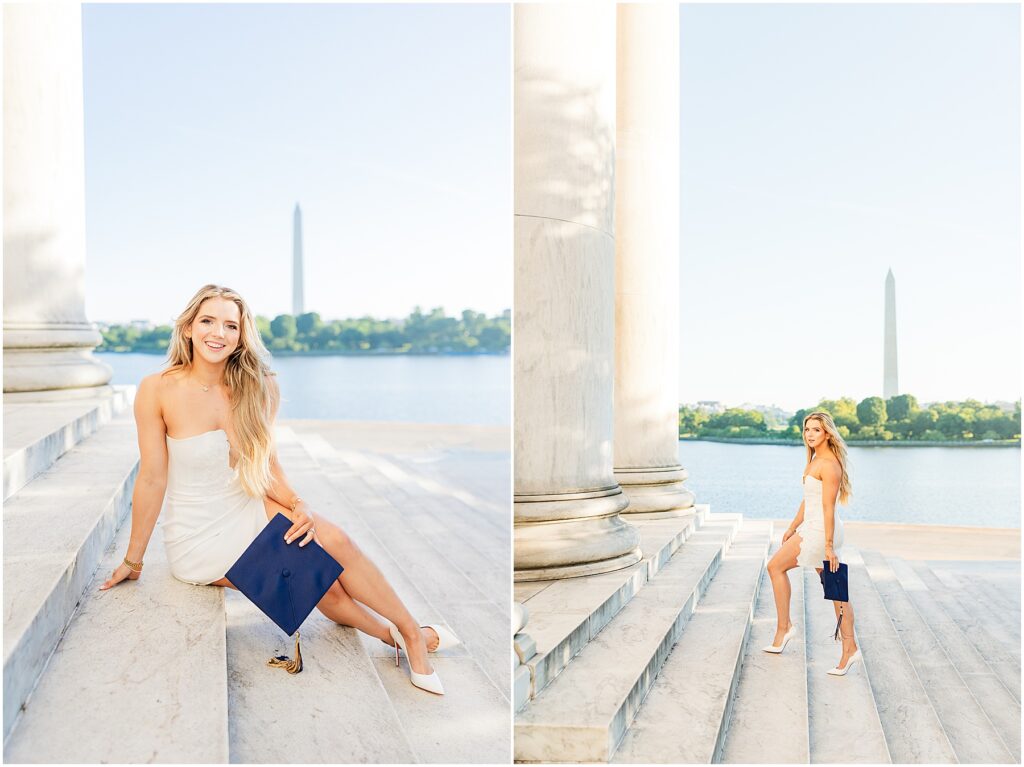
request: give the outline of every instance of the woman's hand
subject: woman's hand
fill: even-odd
[[[126,579],[134,580],[140,579],[141,571],[134,571],[122,562],[113,572],[110,578],[101,585],[100,590],[106,590]]]
[[[312,515],[304,510],[306,506],[305,502],[301,502],[292,513],[292,520],[293,524],[285,534],[285,541],[289,544],[301,538],[299,545],[302,547],[309,543],[310,540],[315,540],[314,519]]]
[[[787,542],[796,532],[794,528],[789,528],[783,533],[782,540],[783,544]]]
[[[826,545],[825,550],[825,554],[830,566],[830,572],[835,573],[838,569],[839,561],[837,555],[836,555],[832,545]]]

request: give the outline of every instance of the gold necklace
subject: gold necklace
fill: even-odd
[[[210,389],[210,385],[204,384],[196,379],[196,383],[201,387],[204,392],[208,392]]]

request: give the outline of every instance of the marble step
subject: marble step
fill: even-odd
[[[418,579],[415,586],[409,578],[409,588],[424,593],[421,609],[407,603],[411,611],[424,623],[441,621],[453,629],[463,642],[458,652],[470,655],[501,695],[510,699],[508,660],[510,644],[507,628],[511,608],[508,587],[510,529],[505,532],[504,577],[500,589],[496,587],[494,571],[490,573],[490,587],[477,582],[449,557],[442,557],[437,546],[425,540],[412,520],[413,515],[427,516],[428,512],[419,507],[411,510],[396,507],[393,501],[363,481],[360,474],[339,458],[337,451],[319,435],[299,434],[299,439],[311,458],[322,465],[335,492],[339,508],[347,508],[387,551],[389,559],[410,564],[417,570],[425,561],[432,564],[422,568],[432,576]],[[445,516],[440,519],[448,529],[460,527],[466,518]],[[496,557],[489,566],[491,571],[502,570],[501,558]],[[406,590],[396,587],[397,592],[405,599]],[[355,536],[356,541],[362,546],[362,536]]]
[[[983,763],[995,762],[1006,763],[1013,761],[1013,757],[998,735],[992,723],[978,703],[928,625],[920,616],[882,555],[875,552],[862,551],[864,565],[874,584],[943,727],[960,762]]]
[[[701,504],[693,515],[655,520],[631,520],[640,532],[643,560],[632,567],[598,575],[549,581],[535,581],[515,584],[515,600],[526,605],[530,617],[524,632],[536,645],[535,654],[525,663],[530,672],[529,699],[535,698],[571,661],[665,565],[708,516],[708,506]]]
[[[890,556],[885,558],[907,596],[929,627],[986,714],[995,727],[1001,739],[1018,763],[1021,755],[1021,706],[988,665],[983,657],[933,597],[924,583],[912,568],[902,559]]]
[[[804,611],[803,622],[805,634],[808,719],[808,735],[811,763],[891,763],[891,759],[868,677],[876,673],[868,661],[854,667],[847,675],[839,677],[828,675],[827,670],[835,666],[841,655],[841,646],[831,638],[837,623],[832,603],[824,600],[819,576],[814,570],[800,568],[804,584]]]
[[[843,551],[849,570],[851,603],[854,609],[856,637],[866,664],[870,670],[869,679],[881,724],[892,759],[897,763],[957,763],[957,758],[927,694],[872,581],[865,570],[860,553],[848,545]],[[840,652],[836,645],[836,658]],[[850,673],[858,673],[856,667]],[[817,596],[822,594],[819,586]]]
[[[59,402],[4,402],[4,440],[3,497],[5,502],[36,476],[46,470],[60,457],[112,419],[128,410],[133,402],[135,386],[115,386],[109,395],[88,399]]]
[[[134,424],[129,417],[119,416],[62,456],[5,503],[3,519],[4,631],[4,733],[5,737],[70,620],[102,556],[129,511],[138,461],[138,452]]]
[[[526,761],[580,762],[608,761],[655,679],[666,657],[711,581],[741,522],[731,514],[729,519],[711,517],[699,531],[694,532],[657,576],[645,585],[549,686],[515,717],[515,760]]]
[[[986,577],[981,573],[960,572],[957,568],[951,574],[961,586],[961,593],[972,595],[971,606],[983,610],[985,614],[1000,631],[996,633],[1010,647],[1019,649],[1021,644],[1021,627],[1020,620],[1021,614],[1019,588],[1021,582],[1016,578],[1013,588],[1018,590],[1011,596],[1007,585],[999,583],[999,579]]]
[[[478,595],[474,587],[421,542],[384,498],[350,479],[343,479],[332,468],[333,449],[320,435],[296,434],[286,427],[278,427],[279,456],[293,486],[318,501],[314,510],[339,525],[377,566],[408,609],[422,624],[439,622],[450,627],[463,641],[463,645],[431,656],[431,662],[445,685],[446,694],[438,697],[412,686],[408,677],[409,667],[403,655],[401,668],[395,668],[393,649],[376,639],[362,634],[357,635],[388,697],[417,762],[506,762],[511,749],[509,726],[509,618],[511,608],[507,589],[491,598],[504,601],[504,607]]]
[[[294,642],[241,594],[229,590],[226,596],[230,760],[234,763],[409,763],[419,761],[378,674],[355,629],[337,625],[315,610],[300,629],[304,671],[296,676],[266,665],[269,658],[282,653],[294,658]],[[391,669],[397,675],[407,675],[407,670]]]
[[[4,761],[23,763],[226,763],[228,759],[227,678],[223,589],[185,584],[173,578],[166,562],[161,528],[157,527],[146,553],[144,573],[139,580],[124,582],[103,593],[97,589],[121,561],[131,530],[126,523],[104,555],[71,623],[5,744]]]
[[[775,763],[804,764],[809,762],[809,747],[807,733],[807,688],[804,628],[798,619],[804,614],[803,580],[799,570],[789,572],[791,587],[790,613],[798,633],[790,641],[782,654],[768,654],[761,649],[773,642],[777,623],[777,615],[771,582],[766,568],[762,573],[754,615],[742,662],[725,743],[720,761],[724,763]],[[772,556],[777,549],[777,544],[771,551]]]
[[[1021,668],[1020,663],[1019,646],[1015,650],[993,635],[987,623],[982,623],[975,614],[969,611],[961,595],[951,592],[937,577],[926,563],[918,561],[911,561],[907,563],[928,589],[931,597],[952,620],[1018,702],[1021,700],[1020,689]]]
[[[294,642],[242,595],[231,590],[226,596],[228,684],[231,762],[238,763],[269,762],[329,763],[410,762],[418,761],[370,656],[354,629],[337,625],[315,609],[300,629],[304,671],[294,676],[266,665],[269,658],[282,653],[294,658]],[[316,468],[290,433],[278,427],[277,440],[279,458],[293,487],[302,487],[301,495],[314,510],[330,519],[334,490],[324,477],[316,477]],[[281,737],[282,731],[308,733],[311,737]]]
[[[339,451],[338,455],[346,462],[356,476],[403,513],[411,526],[436,549],[446,551],[451,562],[489,593],[507,593],[512,558],[507,537],[496,535],[488,526],[463,524],[462,520],[476,519],[481,513],[451,495],[427,491],[428,480],[395,465],[382,456],[352,451]]]
[[[932,561],[929,565],[941,587],[964,601],[966,610],[998,641],[1020,659],[1020,647],[1019,604],[1011,611],[990,593],[994,585],[978,572],[973,578],[966,577],[959,566],[967,563],[959,562]]]
[[[715,575],[667,658],[614,756],[613,761],[624,763],[709,763],[719,760],[729,724],[731,704],[739,673],[771,534],[771,522],[747,520],[737,534]]]

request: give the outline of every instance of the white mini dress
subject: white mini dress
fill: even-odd
[[[164,541],[172,575],[179,580],[196,585],[205,585],[221,579],[268,522],[262,498],[248,495],[242,486],[237,469],[230,466],[230,445],[225,430],[219,429],[183,439],[167,437],[168,461],[167,487],[161,514]]]
[[[797,556],[797,564],[805,568],[822,569],[825,558],[825,536],[824,513],[822,498],[822,481],[810,475],[805,475],[803,479],[804,497],[804,521],[795,531],[801,538],[800,550]],[[843,526],[837,506],[834,513],[834,523],[833,548],[838,558],[842,561],[841,549],[844,538]]]

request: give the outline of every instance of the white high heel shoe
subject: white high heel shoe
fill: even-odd
[[[419,674],[413,670],[410,661],[410,680],[413,685],[425,690],[440,695],[444,695],[444,690],[442,684],[437,674],[436,670],[429,674]],[[406,644],[404,638],[395,626],[392,623],[389,627],[389,632],[395,644],[396,658],[396,666],[400,666],[400,650],[406,650]],[[437,636],[441,637],[440,632]]]
[[[431,629],[438,635],[438,645],[433,649],[427,652],[436,652],[455,647],[461,644],[461,640],[449,628],[436,624],[429,624],[422,627]]]
[[[781,646],[777,647],[773,645],[766,646],[761,649],[765,652],[775,654],[781,654],[790,640],[796,635],[796,629],[795,625],[791,625],[790,629],[784,635]]]
[[[862,656],[859,648],[854,654],[849,657],[845,666],[841,669],[837,667],[828,670],[827,673],[831,675],[840,676],[846,675],[855,662],[860,661],[862,662]]]

